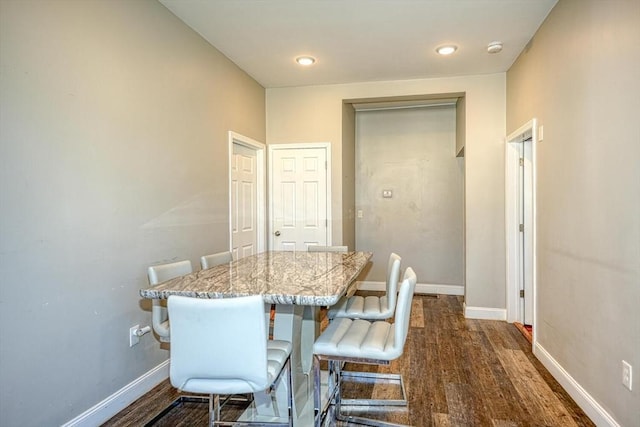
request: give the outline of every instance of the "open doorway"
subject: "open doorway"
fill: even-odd
[[[369,250],[381,254],[395,251],[403,255],[403,262],[423,268],[421,283],[416,284],[416,292],[455,295],[465,295],[466,254],[465,233],[465,172],[464,151],[466,132],[465,92],[372,98],[343,99],[342,168],[343,241],[359,250]],[[359,290],[384,291],[385,263],[383,259],[372,259],[372,266],[358,278]],[[426,265],[425,259],[433,264]]]
[[[537,137],[537,120],[532,119],[506,138],[506,175],[505,180],[507,271],[507,320],[516,324],[530,340],[532,344],[536,342],[535,313],[536,308],[535,265],[535,164]]]
[[[421,279],[415,290],[420,293],[445,293],[463,295],[464,289],[464,162],[455,152],[456,134],[456,98],[407,107],[356,105],[355,179],[356,183],[356,248],[373,252],[372,265],[361,289],[384,289],[388,255],[393,252],[402,256],[404,265],[412,265]]]

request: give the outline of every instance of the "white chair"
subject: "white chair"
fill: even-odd
[[[269,425],[292,426],[292,390],[290,357],[292,346],[288,341],[268,340],[265,324],[264,305],[261,295],[244,297],[216,299],[202,299],[178,296],[169,297],[168,308],[171,321],[170,380],[172,385],[182,391],[210,395],[209,413],[211,426],[226,425]],[[286,367],[288,381],[288,411],[285,422],[257,422],[221,421],[219,395],[225,395],[271,391],[276,387]]]
[[[333,321],[315,342],[313,347],[314,359],[314,407],[316,411],[315,426],[321,426],[331,401],[335,402],[335,415],[338,420],[360,424],[375,426],[389,426],[394,424],[359,417],[343,415],[340,410],[342,405],[341,382],[348,372],[342,372],[342,363],[348,362],[383,365],[387,365],[402,355],[408,332],[411,308],[417,279],[413,269],[407,268],[398,294],[395,322],[379,321],[370,321],[358,319],[338,318]],[[321,401],[320,373],[320,360],[329,360],[329,397],[324,408]],[[381,405],[382,400],[358,399],[359,404],[372,406]],[[396,375],[395,380],[399,381],[405,403],[406,397],[401,375]],[[393,400],[390,404],[395,405],[399,402]],[[390,375],[385,375],[385,379],[389,379]]]
[[[233,261],[233,257],[231,251],[226,251],[207,255],[200,257],[201,268],[204,270],[219,265],[227,264]],[[264,308],[267,319],[267,328],[271,317],[271,313],[272,309],[275,310],[275,305],[265,304]]]
[[[367,296],[365,297],[356,295],[348,297],[341,298],[334,306],[330,308],[327,315],[329,319],[344,318],[375,320],[383,320],[393,317],[396,304],[397,286],[400,273],[401,257],[394,253],[391,253],[388,262],[386,284],[386,293],[382,296]]]
[[[348,252],[348,247],[346,246],[326,246],[314,245],[310,245],[306,248],[308,252]]]
[[[201,266],[202,269],[206,269],[211,268],[215,266],[228,263],[232,261],[232,254],[229,250],[224,252],[221,252],[213,254],[202,256],[200,260]]]
[[[176,277],[182,276],[193,272],[191,262],[188,260],[148,267],[148,278],[150,285],[154,286],[158,284]],[[152,326],[159,338],[161,342],[170,342],[170,330],[168,316],[166,307],[161,300],[154,299],[152,302]]]

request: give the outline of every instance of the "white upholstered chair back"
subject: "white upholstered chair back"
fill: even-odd
[[[410,266],[405,271],[402,283],[400,287],[397,304],[394,323],[395,331],[394,342],[394,346],[402,352],[405,344],[408,332],[409,326],[412,303],[414,293],[417,279],[415,272]]]
[[[340,318],[362,319],[369,320],[381,320],[388,319],[394,316],[397,298],[397,288],[400,274],[401,262],[401,257],[395,253],[391,253],[388,261],[386,283],[386,293],[381,296],[370,295],[365,297],[364,296],[356,295],[341,298],[334,306],[330,307],[328,314],[329,319]]]
[[[206,269],[211,268],[217,265],[226,264],[232,261],[232,254],[229,250],[224,252],[221,252],[213,254],[202,256],[200,260],[202,269]]]
[[[386,290],[387,306],[391,311],[391,316],[393,315],[393,311],[396,306],[396,301],[398,289],[398,284],[400,276],[401,257],[395,253],[391,253],[388,262],[386,284]]]
[[[249,393],[266,390],[270,385],[267,366],[267,337],[265,325],[264,304],[260,295],[246,297],[215,299],[203,299],[175,296],[170,297],[168,303],[169,315],[171,319],[171,350],[170,374],[171,384],[178,389],[193,393],[230,394]]]
[[[148,278],[150,285],[154,286],[158,284],[176,277],[192,273],[192,266],[189,260],[175,262],[148,267]],[[154,330],[159,337],[161,341],[166,342],[170,341],[170,335],[167,310],[162,301],[155,299],[152,302],[152,326]]]

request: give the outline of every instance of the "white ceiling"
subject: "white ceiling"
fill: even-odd
[[[159,0],[162,4],[266,88],[277,87],[408,79],[503,72],[508,70],[558,0]],[[458,51],[447,58],[437,55],[434,48],[445,43],[453,43],[459,46]],[[303,68],[293,61],[296,57],[305,54],[318,58],[315,66]],[[503,52],[496,54],[487,54],[486,46],[496,40],[504,42]]]

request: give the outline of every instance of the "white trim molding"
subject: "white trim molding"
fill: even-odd
[[[620,427],[613,417],[579,384],[540,344],[536,342],[533,347],[533,353],[574,400],[577,404],[597,426],[601,426]]]
[[[527,289],[531,291],[527,298],[530,303],[530,311],[532,315],[530,321],[533,327],[533,344],[537,343],[537,335],[536,318],[537,314],[536,295],[537,289],[536,252],[537,248],[536,237],[536,182],[537,178],[536,165],[536,149],[538,142],[538,119],[533,118],[508,136],[505,141],[505,209],[506,289],[506,321],[511,322],[517,322],[525,323],[524,301],[520,296],[521,283]],[[525,175],[523,189],[519,188],[520,161],[521,157],[525,164],[530,165],[530,174],[529,179]],[[523,233],[519,231],[520,217],[520,203],[523,203],[523,211],[525,228]],[[524,253],[525,259],[521,259],[523,242],[526,246]],[[520,152],[519,143],[524,141],[523,152]]]
[[[415,290],[415,294],[430,294],[453,295],[464,295],[464,285],[437,284],[417,283]],[[384,292],[386,290],[386,286],[385,282],[373,281],[358,281],[357,286],[358,290],[371,291],[380,291]]]
[[[506,309],[502,308],[476,307],[465,306],[467,305],[463,303],[464,311],[464,317],[470,319],[491,320],[495,320],[506,321],[507,315]]]
[[[92,427],[102,424],[124,409],[137,399],[139,398],[169,377],[169,360],[166,360],[130,383],[76,417],[61,426],[64,427]]]

